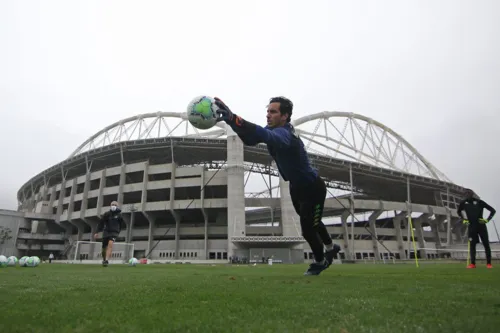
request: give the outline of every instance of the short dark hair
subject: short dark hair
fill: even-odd
[[[280,103],[280,111],[281,115],[288,114],[287,122],[290,122],[293,111],[293,105],[292,101],[285,97],[281,96],[277,97],[273,97],[271,98],[269,103]]]

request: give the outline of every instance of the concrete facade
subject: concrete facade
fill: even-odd
[[[7,234],[10,239],[0,239],[0,255],[3,255],[7,257],[12,256],[18,256],[19,253],[16,245],[19,232],[25,230],[29,227],[25,222],[24,215],[23,213],[1,210],[0,211],[0,225]]]
[[[241,141],[230,137],[227,142],[231,152],[226,169],[210,170],[201,166],[179,166],[174,163],[155,165],[143,162],[108,168],[82,175],[40,191],[39,196],[41,200],[32,213],[31,221],[36,221],[37,214],[53,213],[53,222],[31,222],[32,237],[41,233],[41,226],[52,226],[53,234],[47,237],[57,238],[60,243],[45,247],[46,251],[56,251],[70,258],[75,257],[74,247],[75,241],[100,241],[92,239],[100,216],[109,209],[111,201],[116,200],[120,203],[127,227],[120,235],[118,242],[134,243],[136,257],[147,256],[152,259],[191,260],[226,260],[233,256],[255,259],[258,252],[282,257],[283,262],[295,262],[312,259],[312,254],[306,242],[282,241],[288,237],[301,237],[299,217],[295,212],[288,193],[288,183],[280,180],[281,198],[244,198],[244,171],[241,166],[243,159]],[[354,211],[372,212],[369,219],[355,223],[354,229],[355,249],[344,239],[351,238],[351,224],[347,214],[340,225],[327,226],[336,242],[343,247],[343,258],[350,258],[354,251],[354,259],[373,258],[379,259],[393,257],[404,259],[410,257],[413,249],[407,236],[406,203],[356,199],[354,203]],[[412,212],[422,214],[414,219],[415,236],[420,248],[433,248],[463,243],[463,231],[453,227],[455,237],[448,242],[446,217],[449,212],[445,208],[414,204],[410,206]],[[272,207],[280,209],[279,226],[272,227],[249,225],[246,221],[245,206],[259,207]],[[326,199],[325,209],[350,212],[350,199]],[[78,253],[89,259],[96,259],[100,253],[100,246],[83,245]],[[378,219],[383,212],[394,210],[401,211],[393,220],[394,226],[388,229]],[[127,248],[116,246],[117,256],[126,256]],[[432,258],[437,253],[423,250],[421,256]],[[234,242],[233,237],[248,237],[248,242]],[[270,241],[264,237],[283,237],[275,242]],[[424,231],[422,225],[434,227],[431,231]],[[383,240],[384,248],[371,234]],[[33,244],[31,250],[44,250]],[[264,217],[257,222],[271,222]],[[431,220],[431,210],[437,218]],[[451,216],[456,219],[456,214],[450,212]]]
[[[146,148],[140,158],[135,157],[128,163],[120,147],[120,161],[102,158],[98,167],[85,155],[84,166],[71,174],[61,166],[57,182],[52,182],[43,177],[43,186],[32,186],[34,193],[22,198],[22,212],[17,221],[20,232],[14,243],[20,254],[34,254],[46,257],[50,251],[71,259],[81,255],[86,259],[99,259],[101,245],[82,245],[76,253],[75,241],[101,241],[93,239],[99,219],[108,209],[112,201],[119,201],[127,228],[121,232],[118,242],[134,244],[134,254],[128,254],[129,246],[115,245],[115,256],[125,259],[130,255],[158,260],[226,260],[235,256],[256,260],[261,257],[273,256],[281,261],[294,263],[312,260],[312,253],[301,237],[300,220],[291,203],[288,184],[280,178],[280,198],[245,198],[245,148],[240,139],[229,129],[225,143],[227,152],[225,167],[208,168],[211,163],[200,157],[196,164],[182,164],[173,152],[169,162],[150,161]],[[377,260],[393,257],[400,259],[412,258],[413,248],[409,234],[407,211],[411,212],[415,237],[422,257],[433,258],[438,253],[431,250],[465,243],[464,231],[455,212],[444,207],[414,203],[365,199],[330,198],[325,201],[325,216],[342,216],[341,223],[327,227],[335,242],[342,246],[342,257],[350,259],[370,258]],[[355,221],[352,235],[351,211],[367,214],[366,221]],[[271,163],[266,153],[253,152],[260,163]],[[263,207],[266,213],[244,211],[246,207]],[[395,218],[380,218],[386,211],[397,212]],[[255,224],[277,221],[279,226],[256,226]],[[271,218],[269,208],[280,213]],[[210,152],[222,150],[219,145]]]

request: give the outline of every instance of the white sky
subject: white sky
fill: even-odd
[[[312,1],[307,6],[305,1],[185,1],[0,1],[0,145],[2,159],[0,177],[0,208],[16,209],[16,192],[23,183],[42,170],[63,160],[88,137],[107,125],[125,117],[155,111],[183,111],[190,98],[200,94],[220,96],[238,114],[259,124],[265,124],[265,106],[270,96],[284,95],[292,99],[295,105],[294,117],[326,110],[335,110],[359,113],[380,121],[400,133],[428,159],[456,183],[475,189],[482,198],[500,210],[500,185],[495,171],[499,163],[497,138],[500,116],[500,1],[425,0],[413,1]]]

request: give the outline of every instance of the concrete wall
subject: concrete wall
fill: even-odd
[[[4,244],[0,244],[0,254],[7,256],[18,256],[19,252],[16,247],[17,235],[20,227],[29,227],[26,223],[24,218],[24,214],[20,212],[4,210],[0,210],[0,226],[10,229],[11,233],[10,232],[11,239],[4,242]]]

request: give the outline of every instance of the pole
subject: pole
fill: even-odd
[[[407,250],[408,254],[407,259],[411,259],[410,251],[411,253],[411,225],[412,227],[411,220],[411,203],[410,190],[410,186],[409,177],[407,177],[407,224],[408,228],[407,233]]]
[[[418,254],[415,241],[413,227],[411,213],[412,215],[411,204],[411,203],[410,182],[409,177],[407,177],[407,192],[408,212],[408,222],[409,230],[411,233],[411,238],[413,245],[415,260],[416,265],[417,269],[419,267],[418,260]],[[410,248],[409,246],[409,251],[408,253],[410,253]],[[410,239],[407,240],[409,240],[409,244],[410,246]]]
[[[355,220],[354,211],[354,207],[353,180],[352,165],[351,163],[349,168],[350,182],[350,190],[351,190],[350,194],[351,204],[350,202],[351,223],[351,259],[354,260],[356,259],[354,245],[354,228]]]

